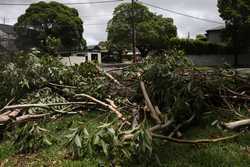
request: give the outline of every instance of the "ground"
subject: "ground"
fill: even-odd
[[[227,167],[231,166],[244,167],[249,166],[250,162],[250,139],[249,141],[250,134],[247,134],[231,141],[213,144],[202,144],[194,145],[178,144],[166,142],[161,142],[155,141],[156,146],[154,152],[158,157],[153,156],[152,160],[145,163],[139,162],[135,162],[129,166],[150,166],[183,167],[201,167],[199,166],[208,167],[213,167],[217,166],[222,167]],[[19,154],[15,154],[15,149],[10,141],[7,141],[0,144],[0,167],[21,167],[26,166],[30,167],[45,166],[55,166],[76,167],[80,166],[87,167],[97,167],[104,163],[99,159],[97,159],[88,155],[86,157],[79,160],[73,160],[68,157],[65,147],[65,135],[69,133],[69,128],[74,128],[80,121],[83,127],[88,128],[90,132],[97,128],[101,123],[110,117],[110,114],[98,112],[91,112],[87,113],[82,116],[74,116],[61,119],[45,124],[42,121],[43,128],[47,129],[56,136],[54,143],[51,147],[40,150],[36,153],[25,155]],[[204,119],[203,124],[192,125],[189,130],[183,133],[185,138],[191,139],[210,138],[216,138],[232,134],[232,132],[227,132],[211,125],[213,119]],[[206,126],[204,123],[205,120]]]

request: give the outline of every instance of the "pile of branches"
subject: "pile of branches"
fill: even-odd
[[[102,124],[91,136],[87,129],[77,126],[68,137],[67,147],[72,158],[81,158],[88,153],[104,157],[113,165],[122,164],[136,158],[146,159],[153,154],[153,139],[161,139],[173,142],[189,144],[216,142],[227,140],[237,137],[239,134],[222,138],[210,139],[186,140],[181,138],[183,129],[187,130],[188,125],[201,120],[202,115],[211,112],[228,111],[226,115],[222,115],[222,121],[217,124],[228,129],[233,129],[244,126],[250,123],[247,115],[250,97],[248,84],[250,80],[246,77],[238,75],[236,71],[228,68],[212,69],[203,71],[195,68],[184,56],[182,52],[172,51],[161,56],[147,59],[144,63],[131,66],[122,70],[122,74],[111,74],[104,71],[99,66],[92,63],[66,67],[56,58],[37,54],[19,55],[14,60],[3,65],[3,71],[0,75],[1,82],[0,87],[3,92],[0,97],[1,101],[0,119],[1,131],[14,128],[18,124],[24,125],[24,130],[20,132],[24,137],[23,133],[28,131],[33,133],[49,145],[51,144],[43,133],[49,132],[37,125],[28,126],[30,122],[35,122],[41,119],[54,120],[65,115],[81,114],[85,111],[97,110],[101,108],[114,114],[115,118],[110,122]],[[228,123],[222,122],[234,119],[239,121]],[[19,143],[24,141],[19,137],[14,142]],[[27,150],[22,144],[20,151]],[[242,111],[247,111],[245,116]]]

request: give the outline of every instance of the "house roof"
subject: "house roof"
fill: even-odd
[[[215,31],[219,31],[225,29],[225,25],[220,25],[222,26],[215,27],[207,30],[207,32]]]
[[[90,45],[86,47],[88,48],[86,49],[91,50],[101,50],[101,48],[97,45]]]
[[[7,34],[11,34],[14,35],[15,34],[14,27],[15,26],[3,24],[0,24],[0,30]]]

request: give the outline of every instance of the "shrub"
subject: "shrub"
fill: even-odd
[[[188,39],[184,39],[172,38],[169,42],[168,40],[167,47],[168,49],[172,49],[174,48],[178,50],[182,50],[187,54],[199,54],[197,55],[204,54],[228,54],[232,53],[232,49],[228,46],[220,44],[216,44],[204,41],[198,40]]]

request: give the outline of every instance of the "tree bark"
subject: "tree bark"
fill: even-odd
[[[245,119],[243,120],[238,121],[227,123],[223,123],[222,125],[226,127],[224,128],[231,129],[232,130],[243,126],[247,126],[250,125],[250,119]]]

